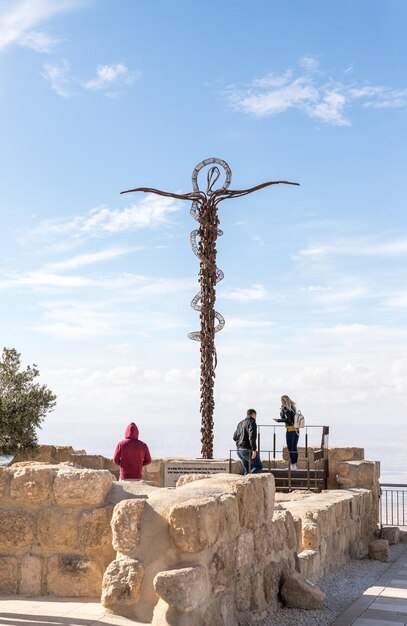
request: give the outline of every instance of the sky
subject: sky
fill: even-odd
[[[272,180],[297,181],[301,186],[275,185],[245,197],[224,201],[219,207],[220,229],[217,264],[226,276],[218,285],[216,307],[227,322],[216,338],[218,362],[215,383],[215,456],[228,457],[236,424],[253,406],[262,425],[278,415],[282,393],[295,399],[310,425],[331,425],[331,443],[360,444],[371,425],[407,435],[405,422],[407,403],[406,313],[407,309],[407,241],[404,179],[407,141],[406,4],[404,0],[314,1],[232,0],[0,0],[0,172],[0,313],[2,345],[20,351],[23,365],[37,363],[42,379],[57,395],[57,407],[44,421],[40,442],[70,444],[90,452],[110,453],[129,421],[135,421],[154,455],[200,455],[199,345],[186,337],[199,327],[199,316],[189,305],[198,288],[199,263],[190,246],[189,235],[196,226],[188,202],[139,193],[120,195],[121,191],[144,185],[183,194],[192,190],[191,173],[197,163],[211,156],[226,160],[232,170],[231,189],[241,189]]]

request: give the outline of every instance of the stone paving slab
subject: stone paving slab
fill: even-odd
[[[386,571],[376,582],[375,585],[366,590],[348,609],[333,622],[332,626],[392,626],[396,624],[407,626],[407,552],[404,552]]]
[[[29,598],[22,596],[0,596],[0,626],[130,626],[146,626],[145,624],[107,613],[103,606],[94,600],[83,599],[39,598]]]

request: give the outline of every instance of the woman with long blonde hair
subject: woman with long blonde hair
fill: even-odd
[[[297,447],[299,438],[299,429],[295,427],[295,416],[297,408],[295,402],[290,399],[288,395],[282,395],[281,400],[280,419],[275,419],[275,421],[285,423],[286,429],[286,440],[290,458],[291,469],[296,470],[298,457]]]

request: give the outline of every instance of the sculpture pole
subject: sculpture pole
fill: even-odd
[[[183,200],[192,200],[191,214],[199,224],[198,228],[191,232],[190,239],[192,248],[200,262],[199,280],[200,290],[191,301],[191,307],[200,312],[200,331],[191,332],[188,337],[201,343],[200,350],[201,361],[200,372],[200,398],[202,459],[213,459],[213,433],[214,387],[215,370],[217,362],[215,343],[215,333],[221,330],[225,324],[223,316],[215,310],[216,292],[216,285],[225,275],[216,265],[216,240],[224,233],[219,229],[218,204],[224,199],[242,196],[274,184],[299,184],[287,181],[272,181],[244,190],[229,190],[232,174],[227,162],[217,158],[209,158],[196,165],[192,175],[193,192],[185,194],[176,194],[152,188],[137,188],[120,193],[141,192],[151,193]],[[199,190],[198,175],[203,167],[212,165],[208,171],[206,193]],[[221,165],[225,173],[225,181],[219,189],[212,189],[222,173],[216,165]]]

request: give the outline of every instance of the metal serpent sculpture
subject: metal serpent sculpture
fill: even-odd
[[[225,275],[216,265],[216,239],[224,233],[219,229],[218,204],[225,199],[243,196],[275,184],[299,185],[297,183],[286,181],[275,181],[267,182],[245,190],[229,190],[232,174],[230,167],[225,161],[217,158],[209,158],[199,163],[192,172],[193,192],[184,194],[177,194],[156,189],[142,187],[121,192],[121,193],[142,192],[150,193],[182,200],[192,200],[191,214],[200,226],[191,232],[190,239],[192,249],[200,262],[199,280],[200,290],[191,301],[191,307],[200,313],[200,330],[189,333],[188,338],[201,342],[200,353],[201,357],[200,380],[200,397],[202,458],[213,459],[213,423],[214,401],[214,382],[217,359],[215,345],[215,333],[220,331],[225,325],[224,317],[215,310],[216,293],[215,286]],[[212,165],[208,171],[206,193],[199,189],[198,178],[199,172],[208,165]],[[219,189],[213,189],[221,174],[218,164],[225,173],[225,181]]]

